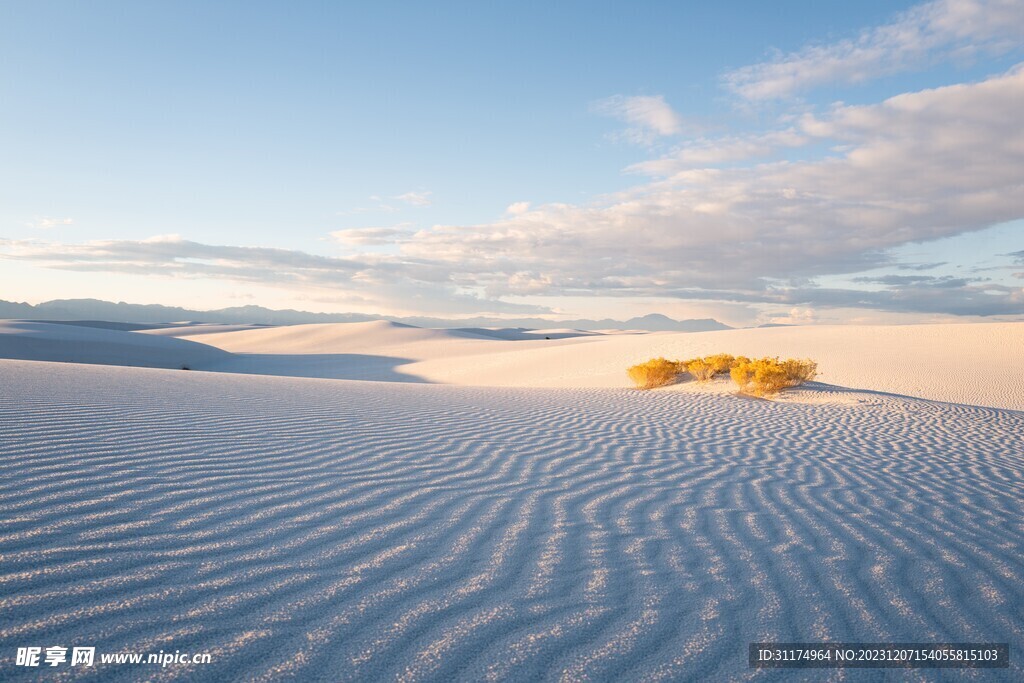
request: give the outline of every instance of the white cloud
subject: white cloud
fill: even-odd
[[[180,234],[174,233],[169,234],[157,235],[141,240],[141,244],[179,243],[183,243],[185,241]]]
[[[46,216],[38,216],[33,218],[29,225],[31,227],[39,229],[49,229],[60,226],[71,225],[75,222],[73,219],[68,217],[64,218],[57,218]]]
[[[780,149],[798,147],[809,142],[808,136],[789,129],[761,134],[742,136],[729,136],[717,138],[703,138],[686,143],[664,157],[637,163],[628,167],[626,171],[655,176],[667,176],[686,169],[707,167],[768,157]]]
[[[1024,41],[1024,5],[1018,0],[939,0],[917,6],[899,15],[891,23],[865,30],[856,37],[829,44],[811,45],[792,53],[779,55],[769,61],[740,68],[724,75],[724,83],[728,89],[747,100],[767,100],[788,97],[802,90],[829,83],[857,83],[919,67],[938,59],[969,57],[980,51],[1001,52],[1020,46]]]
[[[786,313],[778,312],[768,312],[760,318],[766,323],[780,325],[810,325],[816,323],[818,320],[817,312],[812,308],[800,307],[792,307]]]
[[[683,120],[664,100],[663,96],[627,96],[617,95],[593,103],[592,108],[596,113],[611,116],[629,124],[628,128],[617,136],[634,143],[647,144],[659,137],[676,135],[682,132]]]
[[[413,223],[401,223],[390,227],[369,227],[339,230],[331,232],[330,236],[340,243],[351,246],[375,246],[391,244],[399,240],[404,239],[411,235]]]
[[[431,197],[433,193],[429,191],[410,191],[397,196],[394,198],[400,201],[415,207],[429,207],[433,204]]]

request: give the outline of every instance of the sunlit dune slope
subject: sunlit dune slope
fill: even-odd
[[[842,386],[922,397],[939,400],[1024,410],[1024,323],[998,323],[890,326],[816,326],[749,329],[694,333],[667,333],[592,335],[556,339],[508,340],[482,338],[462,332],[401,327],[384,323],[309,325],[206,335],[192,338],[229,351],[268,354],[320,353],[381,355],[403,360],[386,379],[403,376],[425,382],[488,386],[549,387],[629,387],[624,368],[655,356],[678,359],[721,352],[753,356],[774,355],[811,358],[819,362],[820,381]]]

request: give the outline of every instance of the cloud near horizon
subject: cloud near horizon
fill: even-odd
[[[27,240],[0,239],[0,257],[37,263],[51,268],[81,272],[119,273],[171,277],[218,279],[288,288],[306,292],[314,290],[325,294],[339,288],[362,295],[364,301],[372,305],[395,307],[396,302],[419,305],[436,313],[459,314],[481,313],[496,314],[525,313],[543,314],[551,312],[549,307],[486,299],[453,286],[444,268],[435,263],[406,260],[397,264],[372,256],[354,259],[323,256],[290,249],[212,245],[186,240],[177,235],[165,235],[142,240],[110,240],[73,244]]]

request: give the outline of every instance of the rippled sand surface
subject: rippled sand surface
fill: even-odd
[[[214,663],[202,666],[92,668],[88,680],[433,680],[727,680],[759,677],[745,663],[749,641],[1008,641],[1014,654],[1024,645],[1024,413],[818,386],[802,401],[769,402],[710,392],[497,388],[307,379],[0,360],[0,653],[0,679],[46,677],[49,671],[12,670],[10,653],[23,645],[95,645],[98,651],[210,651]],[[1003,680],[1024,676],[1018,656]]]

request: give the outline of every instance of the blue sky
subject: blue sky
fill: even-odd
[[[1024,313],[1023,146],[1018,118],[1024,99],[1018,62],[1024,60],[1024,7],[1010,0],[950,0],[932,3],[368,3],[10,2],[0,9],[0,299],[36,301],[82,296],[203,308],[250,304],[311,310],[462,316],[628,317],[656,311],[679,317],[715,317],[730,322],[890,322],[1019,317]]]

